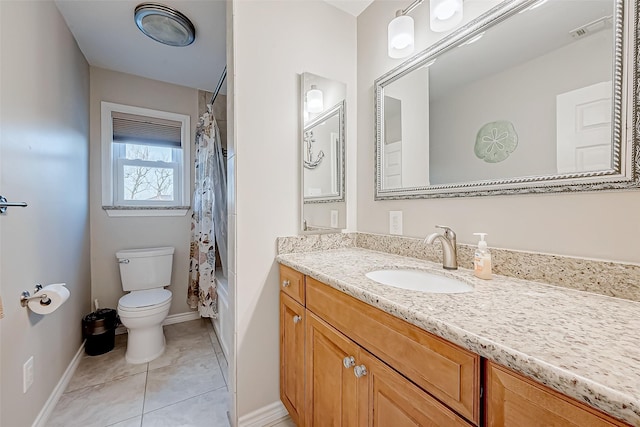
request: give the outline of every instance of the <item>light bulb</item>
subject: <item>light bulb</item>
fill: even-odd
[[[309,113],[318,113],[322,112],[324,108],[323,103],[323,94],[321,90],[317,89],[316,85],[311,85],[311,89],[307,93],[307,109]]]
[[[463,0],[430,0],[430,27],[433,32],[443,32],[454,28],[463,20]]]
[[[392,58],[403,58],[411,54],[414,49],[414,22],[412,18],[406,15],[398,15],[388,24],[388,55]]]

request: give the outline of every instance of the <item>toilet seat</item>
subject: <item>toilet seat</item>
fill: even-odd
[[[117,311],[121,317],[140,317],[151,316],[166,309],[170,306],[172,294],[169,290],[161,288],[159,289],[154,289],[138,291],[134,291],[127,294],[120,298]]]
[[[159,289],[153,289],[138,291],[133,291],[120,298],[119,305],[122,309],[129,310],[138,311],[155,306],[161,305],[171,300],[172,292],[163,288]]]

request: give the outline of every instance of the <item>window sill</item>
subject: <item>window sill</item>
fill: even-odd
[[[151,207],[129,206],[124,207],[122,206],[103,206],[102,209],[106,212],[109,217],[155,217],[178,216],[185,216],[191,208],[189,206],[161,207]]]

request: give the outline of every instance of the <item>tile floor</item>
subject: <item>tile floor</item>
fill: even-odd
[[[134,365],[125,362],[126,335],[116,335],[116,346],[111,352],[98,356],[84,356],[70,382],[49,419],[48,427],[103,427],[107,426],[132,427],[192,426],[197,427],[229,427],[227,413],[229,402],[227,386],[227,363],[209,320],[201,319],[167,326],[164,327],[167,346],[164,354],[150,363]]]
[[[229,400],[227,385],[228,365],[210,321],[205,319],[164,326],[167,347],[163,355],[149,363],[134,365],[125,362],[126,335],[117,335],[115,348],[111,352],[98,356],[84,355],[68,386],[49,419],[47,427],[225,427],[229,426],[227,415]],[[290,420],[274,424],[270,427],[296,427]]]

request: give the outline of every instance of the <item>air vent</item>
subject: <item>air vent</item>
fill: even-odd
[[[612,16],[605,16],[582,26],[574,29],[569,32],[572,37],[576,39],[608,29],[612,28],[613,24]]]

